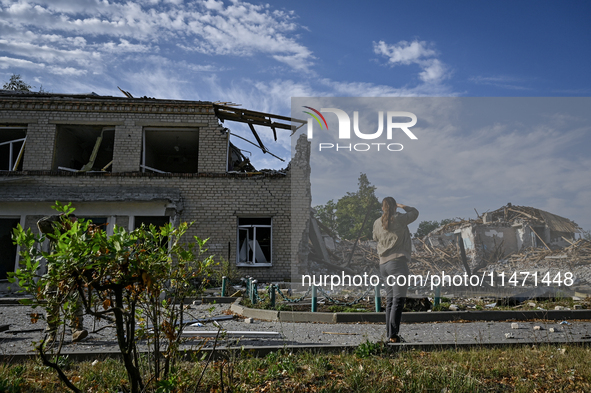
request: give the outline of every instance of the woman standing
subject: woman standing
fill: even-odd
[[[411,257],[412,244],[408,225],[417,219],[419,214],[418,210],[412,207],[397,203],[393,197],[386,197],[382,202],[383,215],[374,222],[373,231],[373,237],[377,244],[377,249],[380,260],[380,271],[386,286],[387,297],[386,318],[387,335],[390,342],[397,343],[402,341],[398,334],[408,286],[407,284],[409,272],[408,263]],[[400,275],[405,276],[404,286],[398,286],[395,279]],[[394,276],[394,285],[387,285],[387,276]],[[397,206],[407,213],[400,213],[396,212]]]

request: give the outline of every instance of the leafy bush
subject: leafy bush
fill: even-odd
[[[121,227],[115,226],[111,237],[87,220],[71,221],[68,217],[74,210],[70,205],[62,205],[58,202],[53,208],[60,214],[60,220],[54,224],[54,232],[39,236],[19,226],[14,232],[14,239],[21,248],[20,266],[15,273],[9,274],[11,283],[17,280],[22,291],[33,297],[26,302],[34,307],[40,306],[49,311],[60,310],[63,316],[57,337],[62,337],[65,327],[64,320],[71,320],[74,313],[71,300],[75,295],[81,299],[86,313],[98,318],[106,318],[115,323],[118,344],[133,393],[145,390],[136,349],[136,340],[147,337],[152,351],[152,362],[153,378],[158,380],[167,378],[174,364],[180,343],[183,315],[183,300],[189,296],[196,296],[201,287],[194,286],[191,281],[198,277],[208,277],[214,259],[210,256],[203,258],[206,241],[194,236],[195,243],[184,243],[182,239],[191,224],[183,223],[174,228],[169,224],[157,229],[154,225],[140,227],[130,232]],[[79,391],[61,370],[68,365],[60,362],[61,344],[56,349],[53,362],[47,358],[44,340],[37,348],[44,364],[54,369],[62,381],[73,391]],[[52,252],[41,251],[41,245],[47,237],[52,244]],[[49,268],[46,274],[41,275],[39,269],[42,259],[46,260]]]

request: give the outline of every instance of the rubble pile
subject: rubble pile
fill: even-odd
[[[464,272],[461,261],[460,253],[458,248],[454,242],[443,248],[431,247],[418,238],[419,242],[415,242],[415,250],[412,256],[411,262],[409,265],[410,271],[414,274],[421,274],[426,276],[428,273],[432,274],[444,272],[447,274],[460,274]]]
[[[591,283],[591,241],[584,239],[580,239],[572,242],[570,246],[563,248],[549,250],[545,248],[528,248],[518,253],[515,253],[493,264],[488,265],[486,270],[496,272],[514,272],[527,271],[531,273],[537,272],[541,274],[548,272],[556,273],[560,272],[563,273],[569,272],[573,273],[577,283]]]
[[[431,247],[420,241],[415,247],[409,267],[413,274],[439,273],[443,271],[447,273],[455,274],[463,272],[459,251],[455,244],[451,244],[444,248]],[[361,241],[356,244],[354,254],[351,256],[354,246],[354,241],[341,239],[335,243],[336,247],[334,250],[328,250],[332,263],[345,269],[351,269],[354,273],[365,272],[369,274],[379,274],[379,259],[376,249],[376,243],[372,241]]]
[[[466,273],[479,275],[491,273],[490,277],[533,274],[544,275],[551,273],[553,278],[558,273],[571,273],[575,286],[587,287],[584,293],[591,293],[591,241],[583,239],[576,240],[576,234],[581,232],[581,228],[571,220],[533,207],[516,206],[509,203],[499,209],[479,214],[477,219],[457,219],[436,229],[423,238],[414,238],[412,258],[409,267],[412,274],[426,276],[430,274],[462,275]],[[311,271],[316,273],[379,274],[379,261],[375,242],[367,240],[358,242],[341,239],[313,218],[310,234],[310,251]]]
[[[436,229],[432,232],[433,234],[452,233],[457,229],[469,224],[474,224],[483,223],[481,218],[475,220],[471,219],[466,219],[458,218],[454,221],[440,227]]]

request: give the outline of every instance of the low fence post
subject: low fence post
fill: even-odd
[[[228,280],[226,276],[223,276],[222,279],[222,297],[228,296],[227,295],[227,280]]]
[[[379,284],[375,286],[375,294],[374,298],[375,306],[375,311],[377,312],[381,312],[381,285]]]
[[[440,303],[440,295],[441,289],[440,285],[439,285],[435,287],[434,302],[434,307],[439,305]]]
[[[275,295],[275,286],[274,284],[270,284],[270,295],[269,293],[270,299],[271,307],[275,307],[276,300]]]
[[[257,285],[258,281],[257,280],[253,280],[252,282],[251,295],[251,302],[253,305],[257,303],[257,298],[258,290]]]
[[[311,312],[316,312],[317,310],[317,297],[316,286],[314,285],[312,285],[311,294],[312,297]]]
[[[250,276],[247,276],[246,279],[246,296],[249,300],[251,299],[251,295],[252,279]]]

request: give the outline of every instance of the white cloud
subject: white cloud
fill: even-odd
[[[468,80],[476,84],[493,86],[506,89],[515,90],[532,90],[532,89],[523,85],[525,80],[514,77],[501,75],[499,76],[480,76],[470,77]]]
[[[431,59],[420,62],[424,70],[419,74],[421,80],[426,83],[436,83],[440,81],[446,77],[446,67],[437,59]]]
[[[0,69],[16,68],[29,69],[35,69],[42,68],[46,65],[43,64],[35,63],[31,61],[4,56],[0,56]]]
[[[21,0],[13,4],[2,2],[0,6],[0,35],[6,38],[6,34],[11,33],[20,38],[21,43],[30,45],[39,44],[31,38],[24,38],[26,32],[35,31],[47,43],[63,45],[69,40],[69,47],[103,46],[106,53],[129,53],[158,50],[159,46],[169,42],[178,43],[178,48],[214,55],[227,55],[245,57],[264,54],[296,70],[307,71],[312,64],[313,54],[292,35],[299,27],[294,21],[294,14],[281,11],[271,11],[269,6],[252,4],[237,0],[227,4],[221,1],[204,0],[185,3],[177,1],[160,2],[156,1],[129,2],[89,0],[79,2],[38,0]],[[115,48],[113,38],[120,42]],[[76,37],[64,37],[73,33]]]
[[[448,69],[440,60],[436,58],[437,52],[429,47],[425,41],[418,41],[416,40],[412,42],[401,41],[396,44],[389,45],[383,41],[374,42],[374,53],[380,55],[385,56],[388,60],[390,66],[418,64],[423,71],[419,73],[419,78],[426,83],[438,83],[448,77]]]
[[[437,54],[434,50],[427,48],[426,42],[422,41],[416,41],[416,40],[410,43],[406,41],[401,41],[394,45],[387,45],[384,41],[374,42],[374,53],[386,56],[388,58],[388,62],[392,65],[402,64],[407,65],[418,62],[420,59],[425,58],[433,57]]]
[[[85,75],[87,74],[87,70],[75,69],[77,68],[70,67],[66,67],[62,68],[62,67],[51,66],[47,69],[53,74],[58,75],[79,76]]]
[[[114,53],[134,53],[153,52],[157,52],[159,48],[155,48],[149,45],[137,44],[133,44],[126,40],[121,38],[119,45],[113,42],[109,42],[102,44],[98,45],[101,52]]]

